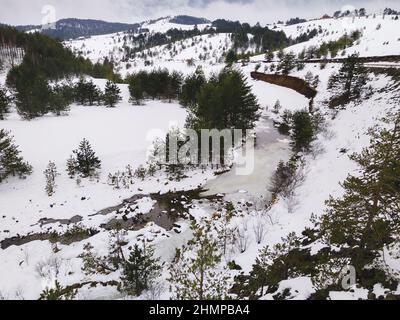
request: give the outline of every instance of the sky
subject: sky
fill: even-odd
[[[222,18],[247,22],[254,24],[258,22],[265,24],[287,19],[292,17],[313,18],[319,17],[326,13],[330,14],[346,6],[352,6],[357,8],[364,7],[371,12],[378,12],[386,7],[400,10],[400,0],[394,0],[0,0],[0,22],[13,25],[38,24],[52,22],[53,19],[72,18],[97,19],[115,22],[135,23],[149,19],[167,16],[184,14],[207,18],[211,20]]]

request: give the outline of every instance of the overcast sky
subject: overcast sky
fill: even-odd
[[[157,18],[162,16],[183,14],[199,16],[210,19],[223,18],[253,23],[259,22],[263,24],[298,16],[306,18],[312,18],[320,16],[325,13],[331,14],[345,6],[364,7],[371,11],[378,11],[386,7],[400,10],[400,0],[394,0],[271,0],[0,0],[0,22],[14,25],[25,24],[41,24],[45,14],[41,12],[46,5],[54,6],[57,20],[64,18],[79,18],[98,19],[117,22],[139,22],[151,18]]]

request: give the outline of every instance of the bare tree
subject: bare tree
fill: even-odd
[[[262,220],[257,220],[253,225],[253,229],[255,236],[256,241],[259,245],[264,239],[266,234],[265,225]]]
[[[238,250],[242,253],[246,252],[248,248],[249,242],[249,237],[245,229],[243,228],[238,228],[236,232],[236,246]]]

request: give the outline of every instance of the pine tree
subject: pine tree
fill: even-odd
[[[11,175],[16,176],[17,175],[22,178],[32,173],[32,167],[28,163],[23,161],[23,158],[19,155],[20,153],[17,146],[14,143],[13,139],[8,132],[3,129],[0,129],[0,182],[6,178]]]
[[[55,182],[56,178],[59,174],[56,167],[55,163],[54,163],[50,161],[44,173],[46,181],[46,185],[45,190],[48,196],[50,197],[55,193],[56,187],[57,187]]]
[[[356,266],[362,266],[364,253],[368,255],[368,251],[381,249],[385,245],[392,241],[391,237],[400,231],[400,115],[397,115],[389,121],[395,125],[390,129],[383,129],[375,128],[371,130],[371,144],[359,154],[355,154],[350,157],[359,165],[359,171],[356,176],[350,175],[343,184],[344,196],[336,199],[332,197],[327,203],[328,209],[322,220],[321,229],[327,241],[332,244],[349,246],[356,248],[352,263]]]
[[[310,150],[310,146],[315,137],[314,136],[315,132],[312,119],[308,111],[299,111],[293,114],[292,135],[293,142],[292,144],[294,152],[306,152]]]
[[[71,179],[76,175],[77,171],[77,161],[75,157],[73,156],[71,156],[67,161],[67,171],[68,175]]]
[[[338,73],[332,75],[329,81],[328,85],[328,89],[332,91],[332,97],[329,104],[332,108],[343,105],[347,104],[351,101],[359,99],[367,82],[368,78],[366,70],[363,65],[358,59],[358,55],[354,54],[346,59],[343,63]]]
[[[25,119],[30,120],[36,117],[40,117],[49,112],[49,103],[50,89],[47,81],[43,76],[38,76],[29,83],[25,84],[17,89],[16,98],[16,104],[17,110],[21,117]]]
[[[82,76],[76,84],[74,89],[75,93],[75,99],[79,104],[84,105],[85,104],[87,99],[86,96],[86,82],[84,78]]]
[[[59,86],[57,86],[50,92],[49,97],[49,110],[54,113],[58,116],[60,116],[62,112],[66,112],[68,109],[70,102],[65,95],[63,90],[64,89]]]
[[[310,71],[308,71],[305,76],[305,80],[308,84],[309,85],[311,86],[313,82],[314,78],[314,76],[312,72]]]
[[[278,65],[278,71],[279,71],[284,75],[288,75],[296,66],[296,57],[293,52],[289,52],[291,53],[284,54],[279,64]]]
[[[194,232],[194,239],[188,243],[188,246],[183,248],[180,255],[177,259],[171,266],[169,281],[173,284],[175,297],[178,300],[222,300],[228,298],[228,290],[226,270],[217,268],[221,260],[221,256],[217,251],[218,245],[218,241],[212,238],[209,226],[201,227],[193,223],[192,228]]]
[[[286,238],[282,238],[280,242],[271,249],[268,246],[261,250],[252,271],[250,273],[250,278],[246,285],[250,294],[249,299],[257,299],[263,296],[265,287],[272,288],[276,288],[280,281],[296,277],[296,269],[292,266],[297,263],[288,258],[292,252],[301,246],[301,242],[295,233],[290,233]]]
[[[94,105],[94,104],[96,101],[99,106],[101,104],[103,96],[101,90],[94,84],[92,80],[90,80],[90,81],[86,83],[85,90],[86,95],[88,103],[90,106]]]
[[[110,81],[107,81],[103,98],[104,100],[105,105],[112,108],[113,107],[122,99],[121,94],[120,96],[121,91],[118,86],[114,83]]]
[[[174,71],[169,77],[166,92],[167,97],[169,100],[170,103],[172,100],[177,98],[181,89],[182,83],[182,79],[183,77],[181,73]]]
[[[11,100],[6,91],[1,85],[0,88],[0,120],[4,120],[4,117],[5,115],[8,111]]]
[[[143,98],[144,100],[144,93],[143,81],[141,77],[134,75],[129,78],[129,87],[130,97],[131,101],[137,105],[141,105]]]
[[[290,161],[286,163],[282,161],[278,163],[278,167],[271,180],[271,186],[269,190],[275,198],[279,195],[289,196],[290,190],[290,186],[293,182],[293,179],[297,169],[295,161]]]
[[[282,108],[280,101],[281,100],[277,100],[273,108],[273,112],[276,114],[280,114],[279,113]]]
[[[237,57],[237,56],[236,52],[232,49],[233,50],[229,50],[226,56],[225,61],[228,65],[231,65],[236,62],[238,58]]]
[[[186,107],[191,107],[196,104],[196,100],[202,86],[206,83],[206,79],[203,70],[199,67],[194,74],[187,77],[184,81],[179,99],[180,104]]]
[[[54,288],[47,288],[42,292],[40,296],[40,300],[56,301],[61,300],[72,300],[76,297],[77,293],[77,290],[75,290],[70,287],[62,287],[60,283],[56,279],[55,283]]]
[[[121,279],[122,283],[120,290],[125,293],[132,296],[140,296],[144,290],[149,289],[155,279],[159,277],[161,268],[158,259],[154,258],[154,249],[151,247],[144,244],[142,249],[136,244],[132,250],[128,259],[123,265],[123,270]]]
[[[265,60],[269,62],[272,62],[274,60],[275,56],[275,54],[273,50],[268,50],[266,54],[265,55]]]
[[[102,94],[100,89],[94,84],[92,80],[88,81],[86,81],[82,76],[77,84],[76,83],[75,90],[75,98],[78,103],[82,105],[86,105],[93,106],[96,101],[99,105],[101,104]]]
[[[101,162],[93,150],[88,140],[84,139],[80,144],[78,149],[73,152],[76,165],[75,171],[80,173],[84,177],[89,177],[94,175],[97,169],[101,169]]]
[[[191,125],[198,129],[210,128],[215,129],[227,129],[232,128],[245,130],[254,128],[254,123],[259,117],[258,111],[259,106],[256,98],[242,73],[238,71],[229,69],[224,69],[218,76],[213,78],[201,88],[200,92],[197,97],[197,106],[193,109],[195,121]]]

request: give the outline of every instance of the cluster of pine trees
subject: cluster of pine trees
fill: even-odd
[[[81,77],[79,81],[74,87],[74,96],[76,102],[82,105],[87,105],[91,106],[96,104],[99,105],[103,104],[109,107],[114,107],[122,99],[121,95],[121,91],[117,85],[111,81],[107,81],[104,92],[91,80],[88,81]]]
[[[258,24],[252,27],[248,24],[244,23],[232,35],[232,39],[234,44],[234,49],[239,49],[248,48],[252,46],[256,46],[256,52],[265,52],[272,49],[279,49],[285,47],[289,44],[290,40],[286,36],[284,32],[272,30],[267,27],[262,27]],[[249,34],[253,36],[249,38]]]
[[[174,99],[177,99],[181,89],[183,78],[182,74],[178,72],[170,72],[166,69],[158,69],[148,72],[144,71],[128,76],[126,80],[128,82],[131,99],[133,103],[140,105],[144,99],[166,99],[170,101]]]
[[[112,62],[106,61],[102,64],[98,63],[94,65],[88,60],[81,57],[77,57],[68,49],[64,47],[62,43],[39,33],[31,34],[22,33],[11,27],[4,26],[0,26],[0,47],[6,47],[12,50],[18,50],[23,49],[25,53],[21,64],[13,67],[9,72],[7,76],[7,85],[16,92],[16,101],[17,107],[23,117],[30,119],[54,110],[57,114],[60,108],[62,111],[69,102],[68,95],[61,89],[51,90],[48,84],[50,80],[57,80],[62,79],[68,76],[86,74],[110,79],[119,80],[118,76],[114,75]]]
[[[337,57],[338,53],[343,50],[347,50],[345,49],[351,47],[361,38],[362,34],[360,30],[356,30],[348,34],[344,35],[337,40],[334,41],[324,42],[318,47],[314,47],[312,46],[305,50],[304,55],[305,59],[315,59],[326,58],[330,55],[331,59]]]
[[[17,111],[21,117],[28,120],[42,116],[48,113],[52,113],[58,116],[64,113],[68,112],[69,108],[72,103],[77,103],[83,105],[104,105],[108,107],[115,107],[118,102],[122,99],[120,94],[121,92],[118,86],[112,81],[107,82],[103,93],[98,86],[94,84],[92,80],[87,81],[82,77],[75,85],[69,82],[62,84],[50,85],[44,77],[39,77],[28,91],[23,93],[17,91],[14,98],[7,95],[6,90],[0,88],[0,119],[3,119],[9,108],[11,101],[15,101]]]
[[[188,125],[192,128],[197,129],[228,129],[230,128],[246,130],[254,127],[254,123],[258,118],[259,105],[255,96],[251,91],[251,87],[247,84],[244,76],[241,72],[231,69],[224,69],[220,74],[214,76],[202,86],[196,98],[196,104],[192,111],[192,116]]]

